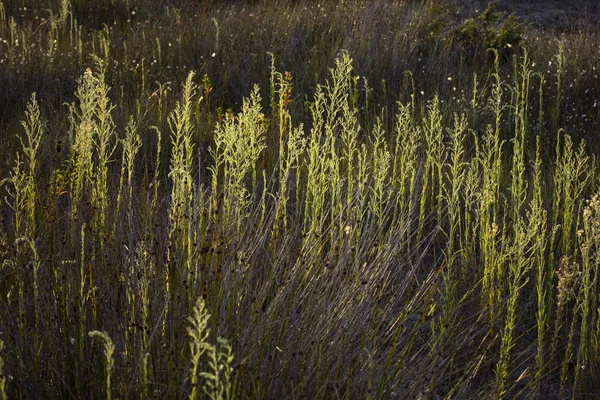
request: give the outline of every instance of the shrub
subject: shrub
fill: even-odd
[[[466,51],[471,54],[480,49],[493,49],[497,51],[501,57],[505,60],[513,53],[513,49],[519,48],[524,41],[524,35],[526,31],[526,25],[519,20],[514,14],[506,15],[505,12],[496,11],[496,2],[494,1],[489,3],[487,7],[482,14],[477,17],[468,19],[453,30],[451,38],[457,43]]]

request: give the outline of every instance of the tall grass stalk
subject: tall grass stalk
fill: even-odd
[[[102,342],[105,366],[104,371],[105,387],[104,385],[105,396],[107,400],[110,400],[112,397],[112,386],[111,382],[114,365],[113,352],[114,354],[115,347],[112,341],[106,332],[96,331],[91,331],[87,334],[92,338],[96,338]]]
[[[395,139],[393,154],[392,178],[398,189],[397,203],[396,207],[400,213],[409,213],[413,209],[416,198],[415,191],[418,172],[418,151],[420,146],[420,142],[419,138],[421,134],[419,128],[414,126],[414,122],[411,116],[412,112],[410,105],[405,105],[399,102],[396,116]],[[410,230],[406,233],[410,236]]]
[[[4,343],[0,338],[0,400],[7,400],[8,398],[7,393],[6,382],[6,378],[4,370],[4,361],[2,353],[4,352]]]
[[[600,258],[600,199],[598,194],[595,194],[583,211],[583,231],[579,231],[578,235],[581,242],[580,246],[583,268],[583,273],[580,292],[581,304],[579,309],[581,325],[579,329],[579,345],[575,367],[575,371],[574,382],[577,387],[581,382],[582,371],[589,369],[592,356],[592,345],[594,336],[593,332],[595,327],[597,296],[598,267]]]
[[[373,214],[377,223],[377,228],[381,230],[386,219],[385,210],[391,194],[388,181],[389,177],[390,163],[391,155],[387,147],[387,144],[384,138],[385,132],[383,129],[381,120],[377,118],[373,133],[374,140],[373,147],[374,151],[373,160],[373,180],[372,193],[369,202],[369,208]]]
[[[33,240],[36,232],[36,209],[39,199],[36,177],[38,168],[38,161],[40,157],[40,147],[45,128],[45,122],[41,119],[39,107],[34,92],[27,107],[25,118],[21,123],[25,131],[25,137],[18,136],[21,146],[21,152],[17,153],[9,177],[0,181],[0,185],[9,184],[13,187],[12,191],[7,187],[8,196],[5,200],[14,213],[14,234],[16,238],[23,236]]]
[[[530,220],[536,220],[537,224],[533,247],[534,247],[533,255],[535,272],[535,286],[537,298],[537,311],[536,315],[537,327],[537,351],[535,359],[536,367],[534,375],[534,383],[536,391],[539,395],[540,385],[546,369],[546,356],[548,352],[546,347],[548,343],[547,336],[550,326],[550,305],[552,299],[549,287],[552,285],[552,278],[549,274],[546,264],[546,252],[548,244],[547,212],[544,208],[544,203],[542,183],[542,171],[541,140],[538,135],[536,138],[536,158],[533,164],[533,191],[530,209]]]
[[[440,299],[441,308],[436,319],[431,323],[432,335],[429,355],[432,363],[439,366],[432,374],[428,390],[433,391],[442,377],[444,368],[451,368],[454,363],[454,357],[449,349],[452,341],[452,333],[459,318],[456,313],[461,301],[459,290],[460,271],[457,267],[457,261],[462,260],[458,253],[457,238],[460,228],[460,196],[465,176],[467,164],[463,159],[464,155],[464,141],[467,121],[464,115],[454,115],[454,127],[448,129],[450,140],[447,151],[450,161],[444,165],[444,174],[443,195],[438,200],[444,204],[447,210],[447,221],[440,221],[446,241],[441,279],[443,283]]]
[[[422,238],[426,215],[429,210],[437,210],[437,221],[441,221],[442,206],[437,191],[441,191],[442,169],[446,157],[443,136],[442,116],[440,110],[439,99],[436,95],[428,106],[427,114],[423,121],[424,155],[425,170],[422,176],[422,183],[420,199],[419,220],[418,234],[415,241],[419,242]]]
[[[189,272],[191,260],[193,227],[191,226],[193,212],[192,208],[193,202],[193,173],[194,127],[192,121],[192,111],[193,99],[198,88],[194,82],[195,73],[190,71],[184,84],[182,97],[169,117],[168,121],[171,132],[172,149],[169,175],[173,183],[171,191],[169,240],[172,250],[169,256],[170,264],[176,267],[177,272],[174,278],[177,279]],[[170,277],[166,282],[167,293],[171,293],[171,286]]]
[[[450,140],[447,151],[450,160],[445,166],[445,176],[443,188],[443,202],[447,208],[447,225],[443,228],[447,237],[446,257],[447,267],[451,274],[455,274],[454,269],[455,252],[457,252],[457,242],[461,236],[461,194],[463,190],[466,177],[468,164],[464,159],[465,155],[464,143],[466,136],[467,118],[463,115],[454,115],[454,126],[448,129]]]
[[[528,101],[531,71],[530,68],[531,61],[528,56],[527,52],[524,48],[522,57],[518,62],[516,56],[514,61],[515,69],[515,82],[512,91],[514,102],[513,108],[515,136],[512,140],[513,145],[512,152],[511,184],[512,206],[512,219],[516,222],[520,217],[521,211],[526,199],[525,162],[524,158],[525,142],[525,138],[528,132],[528,125],[527,121],[529,109],[529,105]]]
[[[557,164],[555,172],[555,181],[558,188],[562,189],[561,197],[563,202],[560,206],[561,234],[561,245],[560,249],[563,256],[572,257],[574,250],[574,233],[581,205],[582,195],[588,184],[590,178],[589,163],[590,160],[585,151],[585,141],[581,141],[576,152],[573,148],[573,141],[570,135],[565,134],[562,148],[560,153],[561,157],[557,160]]]
[[[97,158],[97,166],[94,175],[92,193],[92,202],[94,206],[95,222],[95,228],[98,238],[104,238],[106,234],[108,215],[108,167],[113,154],[116,149],[115,138],[115,126],[111,114],[114,108],[108,96],[109,88],[105,82],[105,71],[103,66],[97,60],[97,76],[93,81],[92,93],[89,94],[95,96],[94,119],[94,136],[93,138],[94,148]],[[100,240],[100,248],[103,249],[102,242],[104,241]]]
[[[328,170],[329,164],[326,157],[331,154],[331,150],[327,147],[331,144],[323,140],[322,131],[325,126],[325,121],[323,115],[325,109],[326,95],[321,87],[318,87],[314,99],[311,105],[311,114],[313,119],[313,123],[307,145],[307,151],[308,161],[306,166],[307,170],[306,197],[304,215],[305,224],[304,229],[305,233],[312,232],[316,232],[321,223],[325,204],[325,197],[331,184],[328,178]]]
[[[479,206],[477,212],[480,248],[482,253],[482,262],[483,276],[482,287],[483,303],[489,311],[492,318],[496,316],[495,306],[501,297],[503,284],[503,263],[498,252],[500,222],[499,219],[501,203],[500,198],[500,181],[503,173],[502,162],[504,141],[500,139],[501,128],[504,112],[507,106],[504,100],[504,83],[500,75],[500,58],[497,51],[493,51],[495,56],[492,77],[493,81],[491,95],[488,101],[488,107],[493,112],[494,118],[493,124],[487,124],[481,146],[477,148],[476,158],[481,169],[483,180],[479,197]]]
[[[580,295],[582,288],[582,275],[583,273],[581,264],[572,264],[576,272],[575,278],[577,279],[572,282],[572,292],[566,295],[575,299],[572,312],[572,316],[566,342],[564,346],[564,353],[562,357],[560,368],[560,397],[563,398],[569,378],[570,372],[570,366],[572,365],[574,341],[576,333],[576,325],[578,321],[577,315],[581,310],[583,297]],[[561,289],[559,286],[559,297],[561,294]],[[575,393],[576,388],[573,388],[573,395]]]
[[[535,255],[537,251],[535,238],[541,234],[540,229],[543,222],[543,210],[540,204],[533,202],[530,207],[527,224],[523,219],[517,221],[514,240],[509,256],[508,296],[505,321],[500,348],[500,358],[495,367],[495,375],[496,381],[495,398],[504,398],[506,394],[506,383],[509,373],[510,359],[512,350],[515,345],[514,331],[516,327],[520,294],[528,279],[527,275],[529,270],[534,264]]]
[[[79,219],[83,217],[81,206],[88,189],[91,193],[87,199],[92,203],[93,227],[98,239],[103,238],[106,224],[108,201],[107,195],[108,165],[116,147],[113,142],[115,125],[110,114],[114,107],[110,103],[108,96],[109,89],[104,80],[104,72],[100,66],[95,76],[89,68],[78,81],[78,87],[76,93],[79,105],[73,103],[69,106],[70,116],[71,169],[70,173],[71,181],[71,207],[73,219],[77,224],[82,223]],[[98,240],[101,247],[103,240]],[[97,162],[93,157],[95,153]]]
[[[217,346],[213,345],[208,341],[210,334],[210,329],[208,326],[210,318],[203,299],[199,298],[196,303],[192,316],[188,317],[188,321],[191,326],[186,330],[191,339],[190,344],[191,363],[190,370],[190,378],[191,390],[188,397],[190,400],[199,398],[201,393],[198,388],[200,384],[198,377],[202,377],[204,380],[202,391],[206,397],[212,400],[230,400],[234,398],[233,390],[234,386],[232,370],[233,356],[231,348],[227,341],[221,338],[217,338]],[[206,355],[209,369],[208,372],[200,372],[199,369],[202,355]]]
[[[43,136],[46,129],[46,123],[42,120],[35,93],[33,93],[27,107],[24,121],[22,121],[22,125],[25,131],[25,136],[24,141],[19,135],[25,162],[27,167],[26,178],[26,186],[23,194],[26,200],[24,212],[25,212],[25,231],[24,233],[26,237],[33,238],[36,230],[36,206],[39,202],[39,196],[36,181],[36,176],[38,172],[38,161],[40,157],[40,148]]]
[[[279,141],[278,176],[279,190],[275,230],[279,229],[282,224],[283,231],[287,230],[288,222],[287,217],[288,191],[290,176],[293,170],[298,168],[299,158],[303,151],[304,143],[302,136],[302,125],[296,130],[292,125],[291,116],[288,110],[289,103],[291,102],[292,88],[292,79],[289,73],[282,74],[276,71],[274,64],[274,57],[271,53],[271,109],[276,110],[279,130]]]
[[[504,283],[502,279],[504,275],[503,257],[499,249],[501,243],[499,222],[496,212],[500,205],[499,192],[499,183],[501,167],[502,144],[496,131],[496,134],[489,124],[484,135],[482,144],[477,156],[477,163],[481,169],[483,177],[483,182],[479,196],[479,206],[477,210],[477,216],[479,228],[479,241],[482,257],[482,268],[483,272],[482,289],[483,303],[493,319],[496,317],[496,307],[502,295]]]
[[[207,312],[203,298],[199,298],[194,308],[192,316],[187,318],[191,326],[186,329],[191,339],[190,344],[191,363],[190,370],[190,379],[191,391],[189,395],[190,400],[198,398],[200,392],[198,391],[199,383],[198,379],[199,375],[200,361],[203,354],[205,354],[211,346],[208,342],[210,331],[208,327],[210,316]]]
[[[563,98],[563,80],[565,72],[565,65],[566,61],[565,50],[565,45],[564,41],[558,41],[558,52],[556,55],[556,64],[557,64],[555,76],[556,80],[556,101],[554,107],[551,112],[551,118],[553,131],[559,132],[560,128],[561,114],[561,110]]]
[[[130,116],[125,131],[125,137],[119,141],[123,150],[120,178],[116,203],[115,226],[120,219],[120,211],[123,207],[123,191],[125,194],[125,205],[126,213],[129,229],[132,229],[133,221],[133,175],[135,158],[142,145],[138,131],[138,127],[132,116]],[[128,244],[132,247],[133,243]]]

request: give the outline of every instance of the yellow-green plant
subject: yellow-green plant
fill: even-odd
[[[229,400],[235,397],[233,391],[234,387],[232,366],[233,362],[233,355],[231,347],[225,339],[217,337],[218,347],[210,345],[207,349],[209,372],[201,372],[200,374],[205,380],[203,390],[207,397],[212,400]]]
[[[6,378],[4,374],[4,360],[2,356],[2,354],[0,354],[0,400],[7,400],[8,398],[6,390]],[[4,351],[4,343],[0,338],[0,353]]]
[[[397,202],[396,206],[399,212],[406,212],[405,207],[411,210],[416,200],[415,191],[418,169],[418,151],[420,143],[419,137],[420,133],[419,128],[414,126],[414,122],[412,116],[412,106],[399,103],[396,115],[396,119],[394,153],[394,157],[392,165],[392,178],[395,184],[398,188]]]
[[[454,274],[454,254],[457,250],[457,240],[460,236],[461,209],[461,194],[467,171],[468,164],[464,159],[464,142],[466,138],[466,131],[467,121],[465,115],[454,115],[454,126],[448,129],[450,140],[447,151],[450,155],[450,159],[446,166],[445,180],[443,186],[443,195],[441,199],[447,208],[447,223],[442,226],[447,238],[446,255],[447,269],[449,273]]]
[[[358,119],[357,111],[355,107],[356,100],[351,96],[349,100],[349,104],[342,109],[342,116],[340,119],[340,134],[342,147],[340,163],[342,164],[341,169],[346,181],[346,198],[342,200],[345,207],[351,207],[354,194],[355,196],[356,180],[356,162],[358,151],[359,141],[358,141],[361,128]],[[353,81],[352,85],[356,87],[357,76]],[[354,89],[354,93],[358,89]]]
[[[422,177],[422,183],[420,202],[417,242],[422,238],[426,213],[431,210],[436,210],[437,221],[441,221],[442,209],[442,205],[439,200],[442,189],[442,169],[445,162],[446,155],[443,137],[442,115],[440,110],[439,97],[436,95],[428,106],[427,114],[423,121],[423,130],[425,158],[424,162],[425,168]]]
[[[512,89],[513,100],[512,111],[514,118],[514,136],[512,140],[512,162],[511,175],[512,217],[513,221],[517,221],[520,217],[521,211],[525,203],[527,195],[526,191],[527,187],[524,175],[525,173],[525,161],[524,157],[525,145],[525,139],[528,132],[528,123],[527,118],[529,110],[529,90],[531,70],[530,69],[531,60],[528,56],[526,49],[522,49],[524,53],[521,59],[514,58],[515,80],[514,86]]]
[[[273,54],[269,53],[271,60],[271,110],[276,113],[279,130],[278,185],[279,183],[279,192],[277,198],[276,223],[274,227],[274,235],[281,225],[285,231],[288,225],[288,198],[291,175],[294,170],[298,171],[300,164],[300,160],[307,142],[303,136],[304,131],[303,126],[293,127],[291,116],[288,109],[292,93],[292,78],[291,74],[287,72],[283,74],[279,72],[275,69]],[[296,184],[299,185],[299,179],[296,179]]]
[[[14,164],[9,173],[9,177],[4,179],[0,182],[6,189],[8,196],[5,197],[5,201],[7,205],[14,213],[14,226],[15,236],[20,237],[23,233],[26,222],[28,213],[29,200],[25,195],[29,188],[30,182],[27,177],[27,173],[19,153],[16,153]],[[10,183],[12,189],[7,186],[6,183]]]
[[[168,121],[171,132],[172,149],[169,175],[173,183],[171,192],[169,241],[173,247],[173,252],[168,259],[176,259],[178,265],[189,272],[191,260],[193,228],[192,224],[193,188],[193,174],[194,126],[192,122],[192,111],[193,99],[197,90],[197,86],[194,81],[195,74],[192,70],[188,75],[183,87],[182,100],[177,102],[174,110],[169,117]],[[167,292],[170,292],[169,284],[167,280]]]
[[[527,282],[527,274],[529,270],[533,266],[537,249],[535,240],[537,236],[541,234],[540,230],[543,223],[543,210],[538,202],[532,202],[530,209],[527,222],[521,217],[519,221],[513,222],[515,232],[511,249],[507,250],[508,266],[508,296],[506,308],[506,314],[500,349],[500,356],[495,368],[495,398],[503,398],[506,394],[506,381],[509,371],[511,352],[515,344],[514,331],[517,322],[518,304],[522,288]]]
[[[589,202],[583,211],[583,231],[578,231],[583,268],[582,272],[580,294],[581,302],[578,310],[581,323],[579,330],[579,347],[577,353],[574,382],[578,386],[582,374],[584,370],[589,370],[592,357],[592,345],[594,337],[595,322],[597,317],[596,309],[597,301],[597,286],[600,256],[600,196],[596,193]]]
[[[386,217],[384,213],[391,194],[389,188],[389,175],[391,154],[388,149],[387,144],[384,138],[385,132],[383,129],[381,120],[377,118],[373,133],[373,147],[374,151],[373,158],[373,184],[371,190],[371,196],[369,202],[369,208],[373,214],[377,223],[378,228],[381,229],[384,223]]]
[[[568,333],[563,356],[561,361],[560,370],[560,397],[562,398],[567,385],[570,373],[570,367],[573,363],[572,359],[574,354],[573,350],[575,337],[576,337],[576,326],[578,319],[577,317],[581,309],[583,301],[583,296],[581,296],[583,273],[581,265],[577,264],[573,265],[578,269],[577,274],[577,279],[575,287],[574,286],[575,292],[570,295],[575,298],[570,326]],[[577,375],[580,372],[576,372]]]
[[[72,167],[71,176],[71,204],[74,220],[78,221],[80,204],[88,189],[93,211],[93,229],[98,237],[104,237],[106,227],[108,203],[108,166],[116,148],[115,141],[115,126],[111,114],[114,108],[108,96],[109,88],[105,82],[105,72],[101,64],[98,60],[96,76],[89,68],[78,81],[78,88],[75,94],[79,102],[78,108],[73,102],[69,107],[70,113],[72,153],[71,158]],[[103,239],[98,243],[102,247]]]
[[[457,269],[458,253],[456,242],[456,237],[460,227],[460,195],[466,171],[467,163],[463,161],[464,153],[463,141],[465,137],[466,117],[454,115],[454,127],[448,129],[450,140],[448,147],[450,161],[445,166],[447,171],[444,175],[443,194],[439,201],[444,203],[447,209],[447,221],[439,221],[446,239],[443,268],[440,274],[443,285],[440,297],[441,308],[431,324],[431,341],[429,355],[432,363],[436,365],[453,365],[453,357],[449,346],[452,341],[452,331],[457,319],[457,308],[461,302],[458,286],[460,275]],[[441,367],[432,374],[429,385],[430,391],[434,389],[443,372]]]
[[[288,202],[288,198],[291,175],[294,170],[299,171],[301,158],[305,150],[306,144],[306,140],[303,136],[304,131],[303,126],[299,126],[290,130],[289,134],[284,139],[285,147],[279,158],[280,168],[279,189],[276,219],[278,223],[282,223],[284,231],[287,229],[289,215],[287,206]],[[298,192],[299,177],[296,177],[296,192]]]
[[[156,132],[157,136],[156,140],[157,146],[155,164],[153,177],[151,185],[152,185],[152,195],[149,210],[148,223],[148,227],[151,227],[155,226],[156,221],[158,214],[159,189],[160,185],[160,181],[159,177],[161,164],[160,163],[162,148],[162,137],[160,129],[153,125],[152,129]],[[149,228],[149,238],[151,242],[154,238],[153,237],[154,229]]]
[[[130,230],[132,227],[133,209],[132,205],[134,164],[136,155],[141,147],[141,139],[138,132],[138,127],[132,116],[130,116],[127,125],[124,138],[120,140],[123,151],[120,178],[116,203],[115,224],[119,221],[120,215],[119,211],[122,209],[123,192],[125,189],[125,196],[127,219]]]
[[[465,279],[467,271],[466,268],[472,261],[474,254],[478,236],[478,224],[479,224],[475,210],[479,208],[479,192],[481,172],[478,154],[479,152],[479,141],[477,135],[473,132],[475,155],[470,159],[466,168],[464,179],[464,193],[462,221],[463,229],[463,233],[460,238],[460,245],[465,267],[460,275]]]
[[[90,69],[87,69],[83,75],[77,80],[78,88],[76,92],[76,96],[79,102],[79,106],[77,108],[74,103],[70,105],[70,117],[71,128],[69,132],[70,136],[71,150],[71,207],[74,220],[77,220],[79,216],[79,204],[88,188],[91,177],[93,173],[93,156],[94,115],[96,100],[96,96],[95,92],[97,82]]]
[[[87,307],[90,296],[93,292],[93,277],[90,270],[90,274],[86,274],[85,241],[85,235],[86,225],[84,222],[81,227],[81,245],[80,252],[79,275],[79,280],[77,308],[79,325],[78,328],[79,330],[76,342],[77,350],[77,360],[75,361],[79,367],[83,359],[85,345],[84,343],[86,332],[86,327],[88,318]],[[77,385],[76,389],[78,393],[82,390],[79,386],[80,378],[80,368],[77,368],[76,374],[77,376]],[[92,298],[92,310],[94,314],[94,326],[95,324],[95,304]],[[86,292],[86,278],[88,278],[90,283],[88,290]]]
[[[191,390],[189,396],[190,400],[196,399],[200,397],[200,392],[197,390],[200,384],[198,377],[204,378],[204,383],[202,390],[206,396],[212,400],[230,400],[234,398],[234,386],[232,368],[233,356],[231,347],[225,339],[217,338],[218,346],[213,345],[208,341],[210,334],[210,328],[208,327],[210,315],[206,309],[204,300],[200,297],[197,301],[193,311],[193,315],[187,318],[190,325],[187,329],[188,334],[191,338],[190,345],[191,362],[190,371],[190,378]],[[201,357],[206,354],[207,358],[209,370],[208,372],[199,372]]]
[[[208,341],[210,330],[208,326],[210,315],[206,309],[204,300],[199,297],[193,310],[193,315],[187,318],[191,326],[187,328],[187,332],[191,339],[190,344],[191,361],[190,372],[190,379],[191,391],[188,399],[193,400],[197,398],[199,394],[198,390],[199,384],[198,378],[199,374],[200,362],[202,355],[206,353],[208,349],[211,345]]]
[[[0,2],[0,34],[4,35],[6,32],[6,9],[3,2]]]
[[[113,355],[115,347],[112,341],[106,332],[100,331],[91,331],[87,334],[92,338],[96,338],[102,342],[104,356],[105,358],[105,366],[104,370],[105,388],[104,386],[106,400],[110,400],[112,397],[112,392],[111,379],[114,367],[114,362]]]
[[[477,153],[477,164],[481,170],[483,181],[478,195],[479,203],[477,210],[477,216],[479,231],[479,244],[482,256],[481,262],[483,272],[482,289],[483,303],[493,318],[497,312],[495,308],[501,298],[504,286],[503,277],[505,268],[502,255],[499,249],[502,242],[497,212],[500,208],[499,194],[501,166],[502,144],[499,139],[498,132],[494,132],[492,126],[488,125],[480,148]]]
[[[36,176],[38,168],[38,160],[40,156],[40,147],[43,135],[46,129],[46,122],[42,120],[35,93],[33,93],[27,106],[26,117],[22,124],[25,131],[25,136],[24,140],[19,136],[26,165],[27,165],[26,180],[27,182],[24,194],[26,201],[26,210],[25,235],[30,238],[33,238],[36,227],[36,206],[39,197],[36,182]]]
[[[565,321],[565,313],[567,310],[567,306],[570,301],[575,298],[580,276],[580,268],[579,264],[573,262],[567,257],[563,257],[558,264],[558,268],[556,272],[557,277],[556,298],[556,317],[554,325],[551,350],[553,357],[556,353],[561,335],[561,331]]]
[[[558,264],[557,276],[556,299],[556,317],[555,321],[551,347],[551,352],[552,356],[557,355],[559,342],[561,338],[564,324],[569,320],[567,315],[568,310],[567,306],[575,299],[575,304],[570,326],[564,347],[564,354],[561,361],[560,369],[561,397],[568,375],[568,367],[572,357],[573,340],[575,333],[575,315],[581,299],[578,295],[581,279],[581,266],[577,263],[572,261],[567,257],[563,257]]]
[[[324,221],[325,208],[329,211],[328,219],[335,222],[341,215],[343,204],[348,198],[344,199],[342,195],[343,187],[340,165],[342,157],[339,151],[341,125],[351,127],[353,117],[350,108],[352,84],[352,60],[347,52],[343,52],[341,56],[336,59],[336,66],[331,71],[331,77],[325,86],[318,86],[311,107],[311,115],[313,122],[307,146],[308,160],[306,165],[307,171],[306,194],[304,215],[306,224],[304,228],[305,232],[312,232],[321,235],[320,228]],[[352,136],[346,136],[345,140],[346,144],[346,152],[352,151],[353,141]],[[346,135],[354,135],[355,131],[346,133]]]
[[[21,145],[22,157],[20,151],[16,155],[15,162],[8,178],[0,181],[0,185],[10,183],[13,187],[12,191],[7,188],[8,193],[7,204],[13,211],[15,216],[14,229],[16,237],[24,236],[33,240],[36,228],[36,205],[38,201],[38,190],[36,182],[36,176],[38,168],[38,160],[40,156],[40,147],[46,124],[41,118],[35,92],[33,93],[27,107],[25,119],[21,123],[25,131],[25,137],[18,136]],[[9,203],[8,198],[13,199]]]
[[[222,206],[224,218],[220,223],[227,229],[231,223],[238,233],[242,222],[247,216],[249,201],[249,192],[246,185],[246,180],[250,175],[253,186],[256,186],[257,176],[257,164],[260,154],[265,148],[265,140],[266,124],[264,115],[261,108],[261,98],[258,86],[255,86],[249,98],[244,100],[241,112],[237,115],[230,114],[226,116],[225,121],[216,127],[214,138],[214,146],[209,150],[215,164],[210,167],[212,174],[212,191],[211,208],[212,214]]]
[[[556,218],[555,223],[562,222],[560,226],[561,230],[560,250],[562,256],[572,257],[574,250],[574,233],[582,201],[581,197],[588,184],[590,177],[590,160],[585,151],[585,141],[581,141],[576,152],[573,148],[573,141],[570,135],[565,134],[563,143],[557,159],[554,175],[555,188],[553,195],[561,200],[555,200],[555,213],[558,212],[560,219]],[[557,140],[557,147],[560,143],[560,136]]]
[[[539,385],[544,373],[546,366],[546,353],[547,335],[549,328],[549,314],[550,310],[549,305],[552,301],[548,288],[552,285],[552,279],[547,268],[546,251],[548,245],[547,218],[547,212],[544,208],[544,204],[542,182],[542,164],[540,138],[538,135],[536,141],[537,147],[536,158],[533,164],[533,193],[530,208],[530,220],[534,220],[538,223],[533,227],[538,229],[533,240],[534,252],[532,256],[534,260],[535,276],[535,284],[537,299],[537,311],[536,315],[537,323],[537,351],[535,359],[536,364],[536,368],[534,376],[534,383],[536,386],[536,390],[539,390]]]
[[[306,163],[307,172],[304,217],[305,224],[304,229],[305,233],[314,232],[321,223],[321,219],[324,212],[325,202],[325,198],[331,184],[328,175],[328,169],[330,164],[326,161],[331,152],[328,147],[331,143],[323,139],[322,134],[325,125],[325,121],[323,117],[326,99],[326,95],[321,87],[318,87],[311,105],[311,114],[313,117],[313,125],[310,132],[307,147],[307,155],[308,159]]]
[[[369,148],[363,143],[358,150],[356,174],[356,194],[354,197],[354,203],[351,209],[351,221],[355,221],[355,226],[353,230],[356,236],[359,237],[363,230],[363,218],[368,200],[368,185],[372,172],[372,168],[370,164]]]
[[[105,82],[105,70],[97,61],[97,76],[93,81],[95,96],[94,119],[94,135],[93,140],[95,153],[97,157],[97,165],[95,171],[95,177],[92,189],[92,200],[97,211],[95,220],[96,232],[100,235],[104,235],[108,218],[108,164],[112,162],[111,158],[116,148],[115,139],[115,126],[111,114],[114,108],[108,96],[109,88]]]
[[[148,371],[148,362],[150,357],[150,353],[146,353],[141,357],[140,374],[140,384],[141,382],[140,399],[142,400],[150,397],[149,387],[148,386],[149,382]]]
[[[558,52],[556,55],[556,71],[555,75],[556,81],[556,101],[554,106],[551,112],[551,119],[553,131],[557,132],[560,130],[561,112],[561,108],[563,93],[563,84],[562,82],[565,71],[565,65],[566,61],[565,52],[565,45],[564,41],[560,40],[558,42]]]

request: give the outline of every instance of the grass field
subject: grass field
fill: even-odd
[[[600,397],[600,140],[600,28],[587,13],[556,25],[535,23],[491,5],[471,10],[465,1],[274,0],[202,1],[180,0],[2,0],[0,4],[0,188],[4,202],[0,210],[0,399],[30,398],[389,399],[594,399]]]

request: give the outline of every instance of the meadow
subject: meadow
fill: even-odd
[[[355,399],[592,399],[600,397],[600,140],[600,33],[598,24],[585,16],[563,27],[540,26],[498,9],[494,4],[470,11],[451,1],[287,0],[192,1],[188,0],[4,0],[0,2],[0,284],[0,399],[64,398]]]

